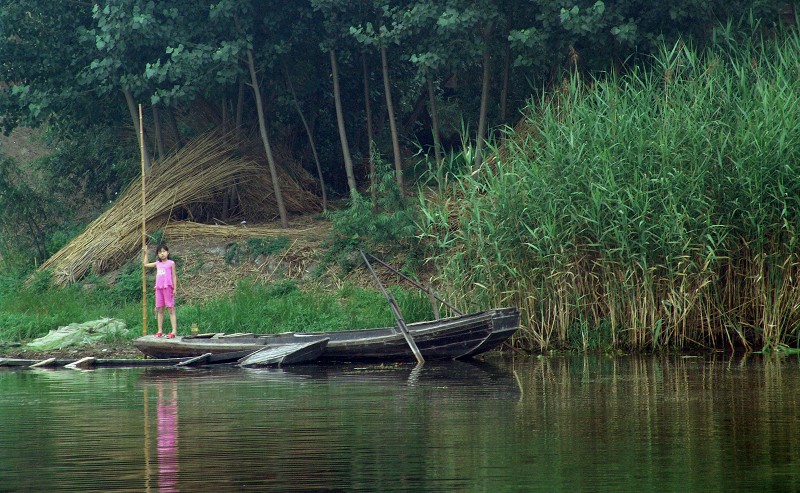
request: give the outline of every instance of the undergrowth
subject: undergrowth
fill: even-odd
[[[379,292],[347,284],[333,291],[315,286],[305,286],[290,280],[267,283],[243,280],[230,296],[192,304],[183,304],[179,295],[176,306],[180,334],[188,334],[191,323],[197,323],[203,332],[242,332],[275,333],[287,331],[310,332],[388,326],[395,323],[386,301]],[[46,335],[48,331],[73,323],[80,323],[107,317],[126,321],[127,334],[115,334],[115,340],[130,340],[142,334],[141,277],[130,270],[121,273],[115,286],[87,283],[61,288],[48,286],[48,276],[41,274],[29,280],[7,276],[0,278],[0,342],[24,342]],[[426,296],[415,291],[392,287],[391,291],[399,304],[407,323],[431,318],[432,312]],[[148,332],[155,332],[156,318],[152,308],[154,304],[152,292],[148,289]]]

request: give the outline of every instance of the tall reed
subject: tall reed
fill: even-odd
[[[436,197],[422,196],[422,233],[445,281],[475,305],[514,304],[523,309],[524,337],[534,347],[600,347],[654,349],[691,346],[771,347],[796,340],[800,315],[800,292],[795,288],[800,266],[797,228],[800,216],[800,40],[796,31],[765,37],[754,34],[744,39],[722,29],[713,48],[701,52],[681,43],[664,49],[649,68],[587,82],[574,77],[547,98],[529,103],[527,120],[512,131],[479,172],[462,177]]]

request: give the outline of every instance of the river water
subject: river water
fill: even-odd
[[[716,355],[697,357],[666,356],[628,357],[584,356],[493,358],[486,362],[379,366],[317,366],[256,370],[225,368],[174,369],[0,370],[0,492],[113,491],[159,492],[294,491],[522,492],[538,491],[800,491],[800,358]]]

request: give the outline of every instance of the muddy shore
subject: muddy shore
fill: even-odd
[[[144,359],[144,354],[134,347],[132,342],[124,343],[102,343],[98,342],[89,345],[68,347],[59,350],[41,351],[29,349],[24,346],[0,346],[0,358],[6,358],[44,360],[52,357],[58,359],[78,359],[89,356],[104,359]]]

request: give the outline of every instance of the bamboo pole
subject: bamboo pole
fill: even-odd
[[[445,305],[458,315],[464,315],[464,313],[448,302],[440,297],[431,288],[430,283],[427,287],[406,276],[399,271],[377,257],[371,254],[367,254],[371,258],[400,277],[404,279],[422,291],[426,292],[435,299]]]
[[[399,329],[417,360],[418,364],[423,364],[425,361],[416,343],[408,329],[394,297],[384,287],[377,276],[365,254],[361,249],[359,251],[362,257],[374,280],[375,280],[384,296],[387,300],[394,315]]]
[[[146,221],[145,206],[146,202],[145,197],[145,154],[143,128],[142,107],[140,103],[138,108],[139,114],[139,119],[141,167],[141,233],[142,256],[143,260],[142,265],[142,336],[147,335],[147,313],[146,280],[144,260],[147,251],[146,246]]]

